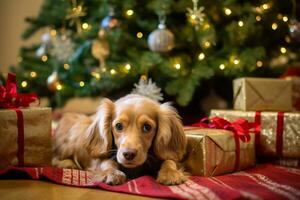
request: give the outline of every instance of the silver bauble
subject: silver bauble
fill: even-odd
[[[36,51],[36,56],[39,57],[43,57],[41,56],[45,55],[46,51],[46,45],[41,45]]]
[[[289,30],[291,38],[296,41],[300,41],[300,22],[299,22],[296,20],[291,20],[290,24],[289,25]]]
[[[174,34],[169,30],[162,24],[160,24],[158,28],[151,33],[150,34],[148,38],[148,45],[151,50],[155,52],[167,52],[173,49],[174,45]]]

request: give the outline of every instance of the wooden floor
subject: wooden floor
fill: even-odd
[[[44,181],[28,180],[0,180],[0,199],[3,200],[60,200],[64,199],[79,200],[111,200],[109,199],[118,200],[148,200],[153,198],[144,197],[140,196],[132,195],[121,193],[111,192],[98,189],[82,188],[72,187],[61,185],[56,184]]]

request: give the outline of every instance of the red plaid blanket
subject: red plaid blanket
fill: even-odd
[[[300,199],[300,169],[282,167],[268,164],[264,164],[248,170],[220,176],[212,177],[203,177],[193,176],[184,184],[173,186],[164,186],[157,183],[154,178],[147,176],[140,177],[118,186],[111,186],[98,182],[93,182],[93,177],[92,173],[86,171],[66,169],[61,169],[50,167],[28,168],[20,168],[14,167],[4,170],[0,170],[0,178],[14,176],[18,173],[28,174],[31,179],[39,179],[44,178],[57,183],[73,186],[86,187],[95,187],[107,190],[146,196],[157,197],[183,199],[274,199]]]

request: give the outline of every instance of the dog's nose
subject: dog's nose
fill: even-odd
[[[127,160],[132,160],[136,157],[137,153],[137,150],[135,149],[126,149],[123,153],[124,158]]]

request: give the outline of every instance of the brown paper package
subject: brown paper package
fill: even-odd
[[[23,114],[24,122],[24,165],[29,167],[34,166],[44,166],[51,165],[52,154],[51,139],[51,108],[26,108],[21,110]],[[18,135],[17,120],[17,116],[15,111],[11,109],[0,109],[0,168],[5,168],[10,166],[14,166],[18,165],[18,160],[17,156],[18,150]]]

